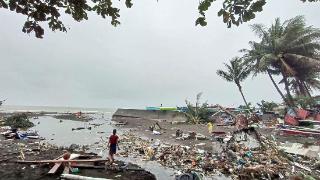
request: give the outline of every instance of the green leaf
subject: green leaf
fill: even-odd
[[[6,9],[8,8],[8,5],[2,0],[0,0],[0,9],[2,7]]]
[[[125,3],[127,8],[131,8],[133,5],[134,4],[130,1],[132,0],[126,0]]]
[[[65,10],[66,15],[67,14],[71,14],[71,11],[69,7]]]
[[[229,13],[225,11],[223,14],[223,22],[226,23],[228,22],[230,17]]]
[[[195,25],[198,26],[196,25],[206,26],[207,24],[205,17],[199,17],[196,21]]]
[[[234,6],[234,13],[236,14],[240,14],[243,8],[242,6]]]
[[[224,9],[220,9],[219,13],[218,11],[218,16],[224,15],[222,14],[226,11]]]
[[[251,10],[255,12],[261,12],[263,10],[263,6],[267,3],[266,2],[265,0],[260,0],[258,1],[257,1],[253,3],[252,4],[250,7]]]

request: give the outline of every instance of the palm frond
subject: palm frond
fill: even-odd
[[[217,76],[218,75],[224,79],[225,80],[229,82],[232,82],[233,81],[233,77],[229,74],[226,72],[222,70],[218,70],[217,72]]]
[[[250,26],[250,27],[255,34],[259,37],[261,38],[267,35],[267,32],[264,25],[262,24],[254,24]]]
[[[308,64],[315,67],[320,67],[320,60],[318,59],[308,57],[296,54],[290,53],[287,53],[283,54],[283,57],[288,60],[293,61],[295,61],[299,63],[300,64]]]

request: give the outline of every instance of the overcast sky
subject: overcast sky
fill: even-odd
[[[221,1],[216,2],[207,14],[208,22],[208,27],[195,27],[194,22],[198,15],[197,10],[198,0],[138,0],[134,0],[134,5],[131,9],[121,8],[121,26],[115,28],[110,25],[110,19],[103,19],[94,15],[89,15],[89,20],[81,23],[75,22],[69,17],[64,18],[65,25],[69,27],[68,33],[52,32],[46,29],[44,39],[37,39],[32,35],[28,35],[21,32],[25,18],[9,11],[0,9],[0,20],[1,24],[0,33],[0,99],[8,98],[7,104],[14,105],[37,105],[91,107],[139,107],[163,105],[168,106],[184,105],[184,99],[192,100],[198,92],[203,92],[202,100],[207,100],[211,104],[219,103],[228,106],[235,106],[242,103],[242,99],[235,85],[224,81],[216,75],[217,69],[222,68],[224,63],[233,57],[239,55],[238,50],[248,47],[248,41],[257,39],[247,25],[255,23],[262,23],[269,25],[277,16],[283,20],[291,18],[297,15],[305,15],[308,24],[320,27],[319,14],[320,3],[302,3],[298,0],[268,0],[263,12],[258,14],[254,20],[237,27],[229,29],[222,22],[221,17],[217,17],[218,10],[221,6]],[[249,78],[243,83],[244,94],[249,102],[257,102],[263,99],[267,100],[280,101],[279,96],[266,75],[262,75],[255,79]]]

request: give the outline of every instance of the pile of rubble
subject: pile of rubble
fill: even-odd
[[[131,134],[127,134],[122,136],[121,144],[122,150],[119,154],[125,157],[129,156],[141,158],[145,160],[155,160],[164,166],[172,168],[182,172],[196,172],[203,173],[209,176],[220,172],[233,178],[248,179],[287,179],[293,176],[308,176],[310,180],[313,177],[320,177],[320,173],[315,159],[307,159],[300,156],[288,154],[278,148],[274,141],[268,139],[260,134],[253,128],[246,128],[233,132],[231,136],[222,143],[223,149],[220,153],[214,153],[200,149],[196,145],[192,146],[172,145],[163,143],[158,140],[148,140],[137,137]]]
[[[287,112],[287,113],[284,119],[284,123],[283,125],[279,125],[278,129],[282,134],[293,135],[315,137],[320,137],[320,116],[319,109],[309,110],[294,108],[290,108]]]

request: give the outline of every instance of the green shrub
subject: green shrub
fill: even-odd
[[[5,120],[5,125],[8,126],[12,127],[13,128],[29,128],[34,126],[34,124],[33,123],[29,121],[28,116],[26,114],[22,113],[23,114],[15,114],[9,117]]]
[[[269,111],[273,111],[275,107],[276,109],[278,106],[277,104],[273,102],[274,101],[269,102],[262,100],[261,103],[257,103],[257,104],[263,113],[265,113]]]
[[[190,102],[186,100],[187,110],[185,113],[188,119],[188,122],[195,124],[197,124],[201,122],[206,122],[208,121],[210,116],[210,112],[208,110],[208,105],[205,101],[205,103],[200,103],[200,98],[202,94],[203,93],[198,93],[196,97],[196,102],[194,106],[191,102]]]

